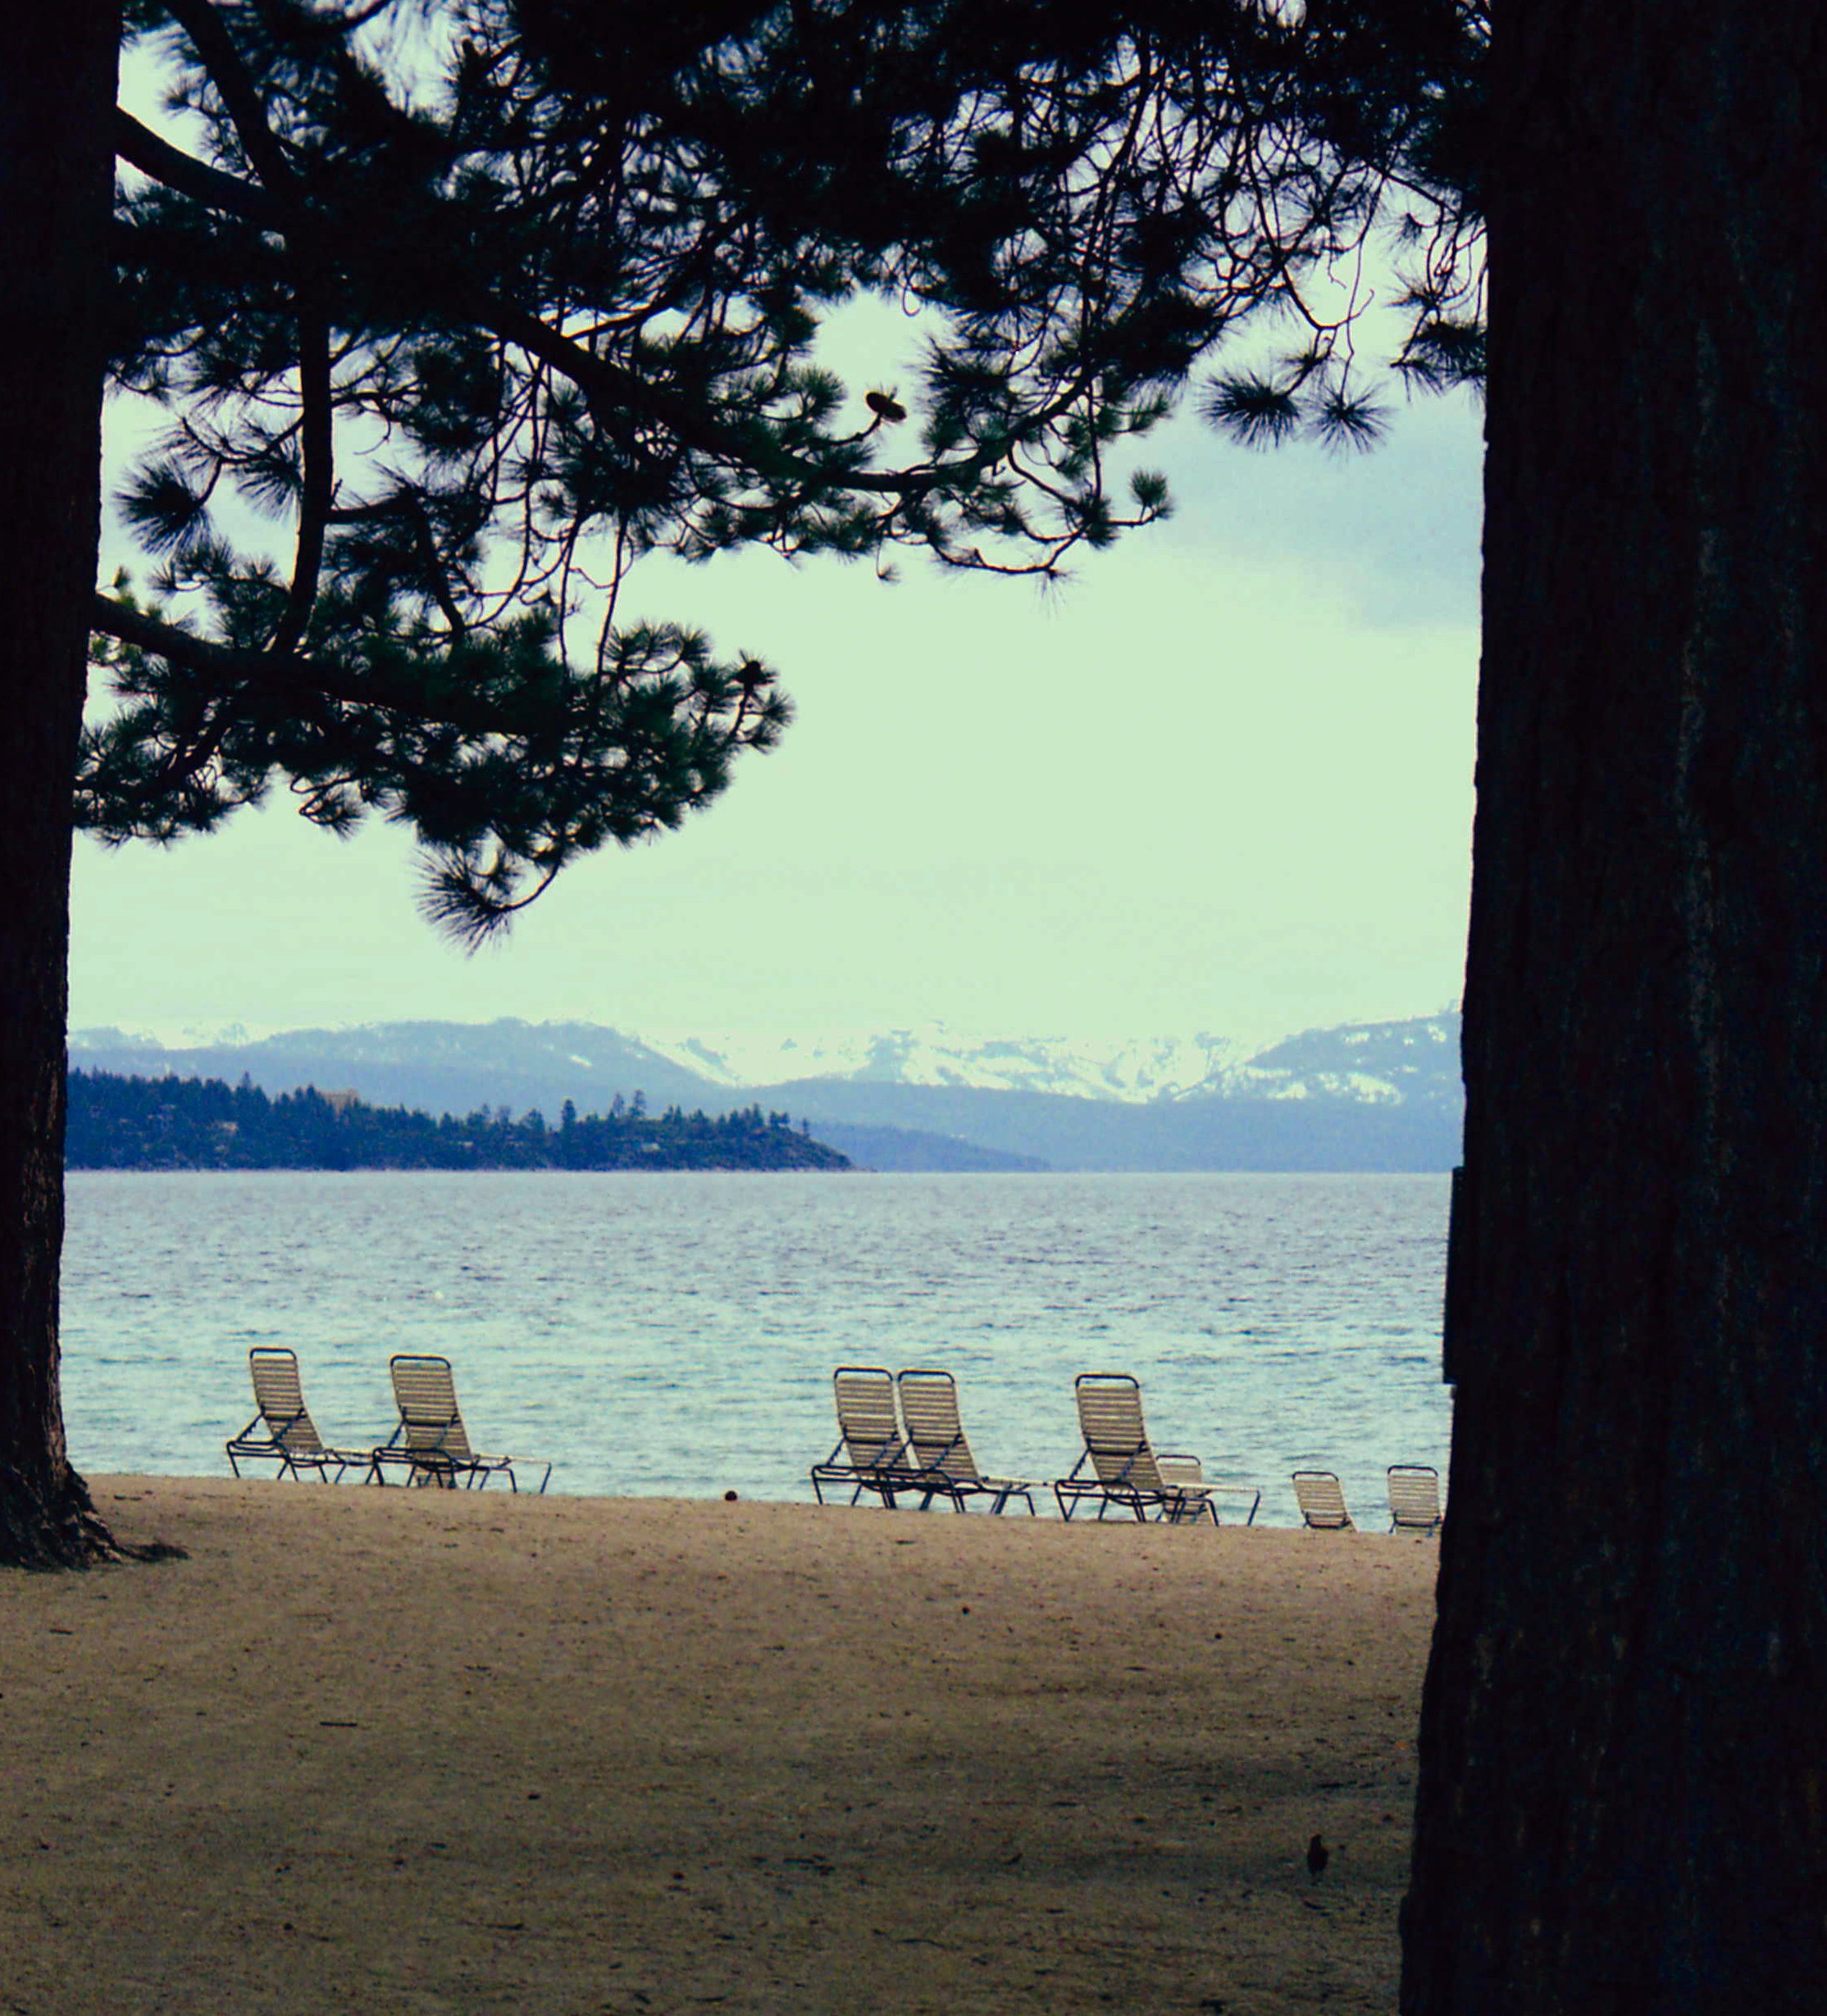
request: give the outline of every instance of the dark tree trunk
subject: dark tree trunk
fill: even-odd
[[[0,903],[0,1564],[74,1565],[112,1549],[66,1458],[59,1397],[57,1285],[63,1219],[62,1167],[72,776],[84,690],[88,606],[94,583],[98,526],[99,448],[112,164],[109,136],[120,23],[117,0],[32,0],[0,10],[0,544],[7,569],[4,620],[0,621],[0,812],[7,852],[7,890]]]
[[[1739,0],[1497,0],[1491,206],[1492,339],[1477,831],[1465,1030],[1467,1119],[1452,1352],[1458,1387],[1451,1500],[1423,1716],[1415,1873],[1403,1927],[1405,2016],[1607,2016],[1819,2009],[1827,1992],[1827,33],[1818,10]]]

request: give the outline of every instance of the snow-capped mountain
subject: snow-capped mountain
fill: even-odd
[[[1219,1081],[1246,1063],[1255,1047],[1245,1039],[1210,1034],[1109,1041],[1066,1037],[986,1037],[967,1035],[941,1022],[931,1022],[884,1032],[827,1031],[773,1038],[745,1034],[643,1035],[643,1046],[722,1086],[735,1088],[813,1079],[1040,1093],[1086,1099],[1138,1102],[1176,1098]]]
[[[775,1038],[740,1035],[643,1035],[641,1046],[722,1086],[733,1089],[813,1080],[1022,1092],[1137,1104],[1205,1097],[1331,1099],[1373,1104],[1397,1104],[1457,1089],[1457,1017],[1443,1016],[1309,1031],[1268,1043],[1210,1033],[1108,1041],[1070,1037],[973,1038],[937,1022],[882,1033],[837,1031]]]
[[[1456,1013],[1426,1017],[1304,1031],[1260,1049],[1241,1064],[1224,1068],[1191,1091],[1233,1098],[1338,1100],[1376,1105],[1419,1104],[1457,1108],[1461,1095],[1459,1060],[1459,1017]]]

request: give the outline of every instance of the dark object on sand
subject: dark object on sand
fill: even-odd
[[[738,1499],[738,1493],[734,1489],[726,1490],[724,1496],[725,1502],[736,1502]]]
[[[1319,1834],[1316,1832],[1311,1838],[1306,1853],[1306,1865],[1312,1880],[1316,1882],[1328,1864],[1330,1854]]]

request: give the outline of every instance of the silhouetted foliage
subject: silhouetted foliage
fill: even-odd
[[[772,745],[788,718],[770,666],[745,648],[724,656],[690,626],[630,620],[622,603],[630,568],[656,548],[699,560],[745,544],[874,561],[910,545],[955,567],[1042,572],[1168,508],[1161,479],[1132,471],[1117,503],[1112,453],[1155,424],[1201,357],[1263,310],[1293,320],[1296,348],[1222,374],[1206,405],[1241,440],[1268,444],[1302,428],[1339,444],[1369,443],[1382,423],[1350,330],[1376,294],[1363,262],[1377,230],[1410,241],[1396,366],[1429,386],[1474,376],[1480,353],[1474,131],[1483,30],[1479,11],[1435,0],[1399,6],[1142,5],[1119,15],[951,3],[715,4],[641,16],[567,0],[398,1],[347,11],[300,0],[134,0],[135,31],[168,65],[190,153],[121,112],[116,385],[163,408],[168,425],[126,481],[121,509],[154,568],[146,589],[97,598],[97,648],[120,705],[87,731],[76,802],[81,823],[110,840],[205,830],[288,778],[306,817],[342,831],[371,809],[412,825],[427,849],[427,911],[463,938],[486,934],[579,855],[670,826],[722,790],[739,753]],[[929,312],[918,390],[850,392],[816,348],[829,312],[865,291]],[[283,562],[218,508],[229,498],[291,528]],[[918,430],[898,464],[882,453],[910,416]]]

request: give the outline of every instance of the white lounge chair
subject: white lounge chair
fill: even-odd
[[[372,1452],[377,1473],[385,1464],[400,1464],[408,1469],[408,1483],[453,1488],[460,1482],[467,1488],[485,1487],[492,1476],[504,1476],[515,1493],[518,1490],[515,1458],[478,1454],[472,1448],[458,1404],[450,1362],[440,1355],[399,1353],[390,1359],[390,1371],[401,1423],[390,1442]],[[547,1463],[537,1492],[543,1495],[549,1481],[552,1466]]]
[[[979,1470],[963,1428],[954,1377],[948,1372],[915,1368],[900,1372],[897,1386],[909,1454],[913,1465],[924,1477],[941,1480],[941,1492],[961,1512],[969,1497],[988,1496],[992,1513],[1000,1513],[1013,1497],[1023,1499],[1032,1516],[1034,1485],[1031,1481],[985,1477]]]
[[[1214,1509],[1221,1498],[1232,1499],[1240,1509],[1248,1501],[1242,1523],[1251,1526],[1260,1503],[1260,1488],[1241,1484],[1208,1483],[1200,1458],[1181,1452],[1157,1452],[1156,1464],[1164,1482],[1170,1486],[1199,1487],[1209,1492]]]
[[[1330,1472],[1302,1471],[1293,1473],[1292,1481],[1298,1506],[1306,1527],[1318,1530],[1356,1530],[1347,1510],[1338,1477]]]
[[[272,1460],[279,1463],[278,1477],[302,1477],[308,1472],[321,1481],[338,1481],[353,1467],[374,1475],[372,1453],[345,1451],[325,1445],[303,1400],[296,1354],[285,1347],[256,1346],[248,1354],[250,1377],[258,1412],[247,1427],[224,1445],[234,1474],[239,1477],[239,1460]]]
[[[1430,1465],[1390,1465],[1387,1472],[1391,1514],[1391,1531],[1414,1531],[1429,1537],[1438,1534],[1442,1521],[1437,1469]]]
[[[894,1509],[900,1495],[919,1492],[924,1509],[945,1488],[942,1478],[924,1479],[909,1450],[897,1410],[894,1377],[886,1368],[845,1366],[833,1373],[833,1390],[840,1437],[830,1456],[811,1468],[810,1477],[818,1501],[822,1504],[824,1488],[849,1488],[853,1506],[867,1490],[880,1498],[886,1509]]]
[[[1113,1505],[1130,1511],[1138,1522],[1153,1517],[1178,1523],[1208,1517],[1215,1527],[1219,1521],[1210,1487],[1201,1483],[1173,1482],[1164,1477],[1146,1430],[1138,1382],[1128,1374],[1087,1373],[1076,1378],[1074,1389],[1085,1452],[1068,1477],[1055,1480],[1053,1486],[1063,1518],[1069,1521],[1081,1503],[1095,1499],[1101,1520]],[[1173,1459],[1182,1465],[1194,1459],[1181,1457]]]

